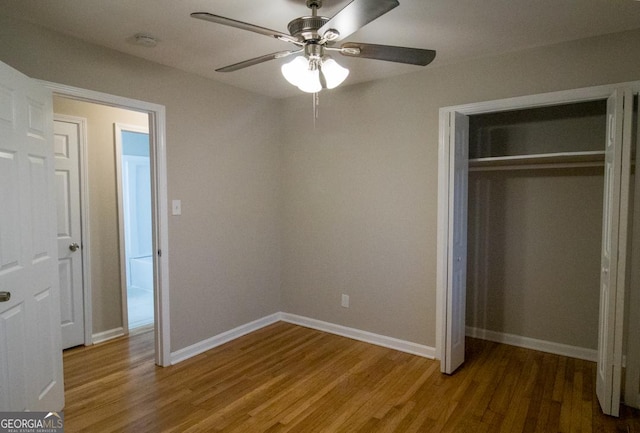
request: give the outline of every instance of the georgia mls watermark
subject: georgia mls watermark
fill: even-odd
[[[63,412],[0,412],[0,433],[64,433],[64,417]]]

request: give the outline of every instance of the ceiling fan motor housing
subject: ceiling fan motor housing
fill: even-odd
[[[288,25],[289,33],[296,38],[300,37],[303,41],[312,40],[319,40],[320,38],[318,31],[325,23],[329,21],[330,18],[318,16],[309,16],[293,19]]]

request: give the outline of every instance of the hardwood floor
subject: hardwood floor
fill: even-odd
[[[640,432],[640,412],[623,407],[621,419],[603,416],[594,397],[595,364],[588,362],[469,338],[466,365],[453,376],[441,375],[438,362],[290,324],[279,322],[171,367],[161,368],[153,364],[153,334],[144,333],[91,347],[72,349],[64,352],[66,397],[65,432],[305,432],[407,432]]]

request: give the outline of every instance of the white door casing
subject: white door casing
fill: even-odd
[[[58,267],[56,237],[56,219],[53,144],[53,121],[51,92],[36,82],[5,64],[0,62],[0,200],[2,207],[0,214],[0,291],[12,293],[10,299],[0,303],[0,411],[60,411],[64,405],[64,391],[62,361]]]
[[[54,126],[54,145],[56,184],[57,228],[60,287],[62,340],[63,349],[85,344],[84,292],[83,283],[83,257],[82,250],[83,246],[81,214],[80,173],[80,142],[81,134],[79,122],[66,121],[55,115]]]
[[[605,148],[605,159],[601,264],[600,305],[596,391],[599,402],[604,413],[615,416],[619,415],[622,369],[622,347],[627,247],[629,216],[629,192],[631,133],[633,104],[633,95],[629,89],[618,89],[607,99],[607,134]]]
[[[42,81],[43,85],[58,95],[68,98],[144,112],[149,114],[149,127],[151,158],[152,182],[152,205],[154,260],[155,306],[155,363],[161,366],[171,366],[170,328],[169,287],[169,270],[168,259],[169,253],[168,224],[167,181],[166,154],[166,110],[164,106],[143,101],[50,82]],[[86,230],[84,242],[86,246],[89,241]],[[85,254],[85,267],[90,268]],[[91,335],[87,335],[85,341],[91,341]],[[85,302],[88,297],[89,290],[85,295]],[[84,196],[88,196],[88,192],[84,192]],[[87,188],[85,182],[82,188]],[[91,327],[84,325],[87,330]],[[88,324],[92,322],[89,317]]]
[[[451,374],[464,362],[465,340],[465,319],[467,255],[467,207],[468,185],[468,153],[469,117],[457,112],[450,112],[450,145],[453,150],[450,156],[450,183],[453,187],[452,193],[449,197],[449,211],[454,217],[454,223],[448,227],[449,251],[447,278],[450,290],[446,299],[446,349],[442,355],[441,369],[443,373]]]

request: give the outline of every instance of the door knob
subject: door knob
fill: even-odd
[[[7,302],[9,301],[11,297],[11,293],[7,291],[0,291],[0,302]]]
[[[77,251],[80,247],[80,245],[79,244],[74,242],[75,243],[73,243],[69,245],[69,249],[73,252]]]

